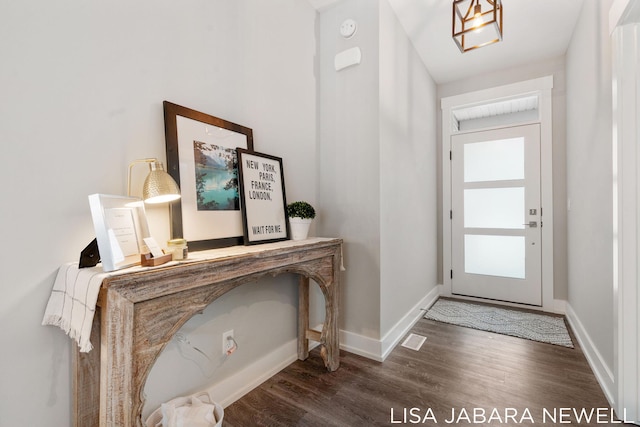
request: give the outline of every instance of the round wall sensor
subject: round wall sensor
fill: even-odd
[[[357,25],[355,21],[352,19],[347,19],[341,24],[340,29],[340,34],[345,38],[350,38],[355,34],[357,29]]]

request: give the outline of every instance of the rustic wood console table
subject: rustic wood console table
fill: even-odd
[[[144,386],[150,370],[161,352],[177,331],[193,316],[222,295],[242,284],[256,280],[263,276],[290,273],[299,274],[298,357],[302,361],[309,356],[308,340],[312,339],[321,343],[321,355],[328,370],[333,371],[339,367],[339,347],[338,324],[341,253],[342,239],[316,238],[302,241],[287,241],[262,245],[219,249],[192,253],[188,261],[175,265],[122,273],[105,278],[101,285],[91,337],[95,349],[87,354],[75,350],[73,372],[74,401],[73,414],[75,427],[144,427],[141,413],[144,403]],[[308,309],[309,305],[309,279],[313,279],[320,287],[324,296],[326,312],[322,333],[309,329]]]

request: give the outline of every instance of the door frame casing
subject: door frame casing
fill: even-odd
[[[613,55],[612,67],[613,87],[613,139],[614,203],[613,228],[614,232],[613,253],[614,275],[613,279],[614,323],[614,364],[612,389],[607,397],[613,397],[612,405],[620,417],[640,423],[640,364],[637,359],[640,348],[640,273],[638,269],[638,257],[640,253],[640,239],[637,234],[640,227],[640,159],[640,126],[637,119],[640,109],[640,3],[632,0],[614,0],[609,12],[609,21]]]
[[[553,75],[539,78],[468,93],[442,98],[441,102],[442,116],[442,138],[441,142],[442,154],[442,240],[443,276],[442,296],[452,296],[452,283],[450,272],[452,268],[451,237],[452,226],[450,216],[452,207],[451,188],[451,165],[450,160],[451,136],[461,132],[456,130],[454,112],[459,109],[507,100],[534,96],[538,97],[538,117],[534,120],[513,122],[505,126],[539,123],[540,127],[541,207],[543,210],[541,235],[542,243],[541,273],[542,287],[542,307],[526,306],[550,312],[558,312],[554,298],[553,237],[553,187],[552,164],[552,99]],[[521,305],[519,304],[501,303],[507,305]],[[477,298],[463,297],[472,300]],[[488,129],[473,129],[477,131]]]

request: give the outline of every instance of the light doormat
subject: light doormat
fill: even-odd
[[[487,305],[468,303],[440,298],[425,314],[425,318],[455,325],[537,341],[572,348],[574,347],[563,318],[495,307]]]

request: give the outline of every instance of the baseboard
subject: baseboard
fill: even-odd
[[[374,338],[368,337],[344,330],[340,330],[340,349],[355,354],[377,361],[382,362],[382,352],[381,341]]]
[[[401,319],[393,327],[382,339],[381,347],[382,351],[382,361],[388,356],[398,343],[420,319],[424,317],[425,312],[434,304],[439,297],[439,288],[435,285],[432,290],[421,300]]]
[[[298,359],[297,352],[297,339],[289,341],[265,356],[257,360],[253,363],[230,377],[211,386],[207,390],[214,401],[215,401],[225,408],[235,402],[292,363]],[[319,345],[317,342],[309,341],[309,349],[311,350]],[[322,330],[322,324],[313,329]]]
[[[557,314],[567,315],[566,314],[567,300],[554,299],[553,302],[553,312]]]
[[[381,340],[342,330],[340,332],[340,348],[346,351],[374,360],[381,362],[385,360],[398,343],[415,324],[419,320],[423,317],[425,310],[429,308],[438,298],[440,293],[440,288],[436,286],[423,298],[401,319],[397,322],[394,326]]]
[[[261,358],[230,377],[223,380],[213,385],[207,389],[213,399],[225,408],[233,403],[296,360],[297,360],[297,339],[294,339]]]
[[[288,342],[231,376],[211,386],[207,390],[215,401],[226,407],[230,405],[286,367],[297,360],[297,338]],[[340,349],[381,362],[386,358],[397,344],[424,314],[426,310],[439,298],[440,288],[436,286],[401,319],[394,326],[385,336],[382,340],[366,337],[352,332],[340,330]],[[310,349],[318,345],[318,343],[310,343]],[[323,325],[319,325],[320,330]]]
[[[585,356],[610,405],[615,408],[615,386],[614,377],[612,371],[608,368],[603,359],[577,315],[568,302],[565,306],[567,320],[574,333]]]

